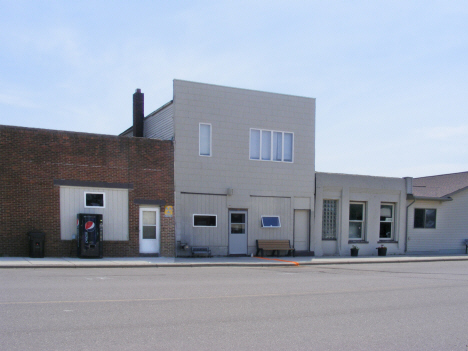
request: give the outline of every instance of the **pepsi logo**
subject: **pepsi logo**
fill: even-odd
[[[93,221],[89,221],[85,223],[85,229],[86,231],[90,231],[94,230],[95,227],[95,223]]]

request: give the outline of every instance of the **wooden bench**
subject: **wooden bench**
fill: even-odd
[[[292,253],[292,256],[294,256],[295,250],[290,244],[290,240],[256,240],[257,250],[256,255],[257,257],[261,251],[262,257],[264,256],[264,250],[268,250],[272,251],[272,255],[274,255],[276,250],[276,255],[279,256],[280,251],[288,251],[288,255],[289,257]]]
[[[210,251],[209,247],[192,247],[191,249],[192,253],[192,257],[194,257],[196,255],[206,255],[207,257],[211,257],[211,249]]]

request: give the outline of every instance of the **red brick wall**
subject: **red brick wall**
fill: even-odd
[[[129,241],[104,241],[104,256],[139,256],[139,205],[134,203],[134,199],[164,200],[167,205],[174,205],[173,142],[141,138],[134,138],[5,126],[0,126],[0,256],[29,256],[27,233],[31,231],[41,231],[46,234],[45,245],[45,255],[56,257],[75,255],[77,250],[72,247],[72,241],[60,240],[60,209],[59,186],[54,186],[53,181],[58,179],[115,183],[130,183],[134,186],[129,192]],[[164,206],[161,206],[161,240],[160,255],[165,256],[174,256],[175,244],[174,217],[164,218]]]

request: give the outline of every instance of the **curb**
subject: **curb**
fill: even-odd
[[[147,263],[149,262],[123,264],[118,262],[97,264],[85,261],[79,264],[68,261],[59,262],[54,264],[40,263],[37,264],[30,261],[24,261],[20,263],[3,264],[0,260],[0,269],[22,269],[55,268],[160,268],[169,267],[171,268],[184,267],[196,268],[201,267],[288,267],[305,266],[328,265],[365,264],[403,263],[426,262],[463,261],[468,261],[468,256],[444,256],[436,257],[399,257],[365,258],[345,258],[303,262],[289,261],[273,262],[269,261],[255,262],[202,262],[198,263],[194,262],[168,263]]]

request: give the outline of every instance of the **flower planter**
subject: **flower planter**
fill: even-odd
[[[377,248],[378,252],[378,256],[386,256],[387,250],[387,248],[385,247],[379,247]]]
[[[359,249],[353,248],[350,249],[351,255],[351,256],[355,256],[354,257],[358,256]]]

